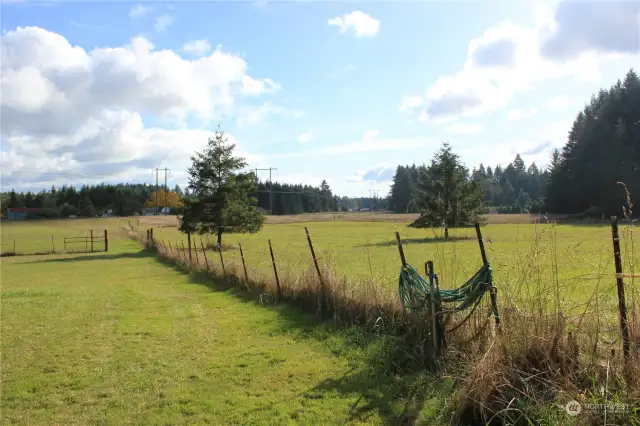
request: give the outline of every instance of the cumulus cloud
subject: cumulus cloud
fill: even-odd
[[[210,52],[212,48],[210,43],[206,37],[205,39],[193,40],[185,43],[182,48],[184,52],[201,56],[206,54]]]
[[[356,37],[374,37],[378,34],[380,27],[380,21],[361,11],[353,11],[353,12],[329,19],[327,23],[331,26],[336,26],[340,29],[340,33],[345,33],[350,30],[352,30]]]
[[[550,28],[541,48],[543,56],[556,60],[565,60],[574,58],[586,52],[639,54],[640,50],[640,3],[632,1],[590,2],[563,1],[558,6],[555,12],[555,24]]]
[[[538,9],[533,27],[523,27],[507,21],[487,30],[480,36],[470,41],[466,60],[461,70],[456,73],[439,77],[427,90],[424,107],[416,111],[420,120],[434,122],[477,116],[506,107],[517,93],[532,89],[539,81],[572,76],[580,81],[589,82],[599,81],[599,65],[605,60],[620,54],[639,55],[638,43],[639,38],[637,4],[626,3],[622,4],[598,3],[597,7],[593,3],[563,1],[553,10]],[[594,23],[593,18],[599,22],[594,32],[590,33],[588,29]],[[570,12],[575,11],[575,18]]]
[[[397,166],[395,165],[384,163],[365,170],[359,170],[346,178],[346,182],[366,182],[387,183],[393,180]]]
[[[187,61],[170,50],[158,50],[145,38],[134,38],[128,45],[111,48],[98,48],[88,51],[72,45],[61,35],[36,27],[20,27],[3,35],[1,41],[1,135],[3,144],[3,166],[10,162],[12,167],[2,167],[3,186],[49,178],[57,173],[66,176],[116,175],[139,167],[144,169],[162,161],[175,162],[186,161],[196,147],[203,146],[211,133],[204,130],[175,129],[171,130],[146,126],[143,117],[176,125],[187,119],[208,122],[230,116],[237,112],[236,98],[248,95],[255,96],[267,92],[277,85],[269,79],[255,79],[247,74],[247,63],[240,57],[218,49],[201,58]]]

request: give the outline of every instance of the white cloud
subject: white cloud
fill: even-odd
[[[544,104],[546,108],[554,110],[561,109],[565,108],[574,104],[575,104],[575,101],[571,99],[564,95],[558,95],[548,100],[545,104]]]
[[[455,123],[442,129],[447,133],[472,134],[478,134],[484,130],[484,126],[479,123]]]
[[[508,111],[506,116],[507,120],[512,121],[519,121],[537,114],[538,110],[533,107],[528,109],[515,109]]]
[[[401,103],[400,111],[410,111],[423,105],[423,97],[421,96],[409,96],[405,95],[402,100],[402,105]]]
[[[372,129],[364,132],[360,140],[354,142],[325,146],[317,149],[270,155],[270,158],[275,159],[304,157],[325,156],[342,155],[360,153],[366,153],[380,151],[397,151],[406,149],[435,146],[440,145],[437,140],[419,137],[380,138],[378,130]]]
[[[271,115],[278,115],[293,118],[298,118],[302,116],[304,112],[297,110],[291,110],[266,102],[257,107],[243,107],[239,108],[236,123],[239,127],[244,127],[250,125],[262,124],[266,118]]]
[[[195,54],[201,56],[206,54],[211,51],[212,47],[210,43],[207,38],[204,39],[194,40],[186,42],[183,46],[182,50],[188,53]]]
[[[297,138],[299,143],[304,144],[310,141],[311,137],[311,134],[309,133],[301,133]]]
[[[619,57],[623,54],[637,58],[639,50],[633,49],[631,37],[626,32],[630,24],[622,18],[622,13],[603,13],[598,19],[608,21],[600,26],[609,29],[592,36],[583,27],[589,24],[588,13],[581,12],[581,21],[576,23],[567,18],[563,1],[554,11],[537,8],[534,27],[519,26],[507,21],[487,30],[480,36],[470,41],[466,60],[461,70],[454,74],[441,76],[427,89],[425,107],[416,113],[424,121],[438,121],[477,116],[506,107],[517,93],[533,89],[540,81],[571,76],[581,82],[600,82],[600,67],[606,60]],[[571,48],[572,55],[550,55],[543,48],[553,34],[564,34],[576,25],[581,26],[576,35],[585,39]],[[583,6],[590,10],[588,3],[575,3],[576,10]],[[636,44],[638,39],[638,20],[635,27]],[[570,37],[566,36],[561,43],[569,43]],[[615,23],[622,19],[619,28]]]
[[[110,48],[96,48],[90,51],[72,45],[61,35],[35,27],[20,27],[3,35],[1,40],[0,87],[3,95],[0,101],[2,125],[0,131],[4,151],[2,173],[3,186],[24,182],[45,182],[66,178],[68,183],[79,180],[88,181],[93,177],[115,176],[138,168],[149,169],[164,161],[177,168],[184,167],[194,148],[204,144],[212,132],[204,130],[177,129],[169,130],[144,125],[142,117],[175,124],[187,119],[208,122],[232,116],[241,108],[235,100],[245,95],[255,96],[277,85],[269,79],[259,80],[247,75],[247,63],[241,57],[217,49],[206,56],[188,61],[169,50],[156,50],[148,40],[140,37],[132,39],[128,45]]]
[[[351,29],[357,37],[374,37],[378,34],[380,27],[380,21],[361,11],[353,11],[353,12],[329,19],[327,23],[331,26],[336,26],[340,28],[340,33],[344,33]]]
[[[140,5],[140,4],[131,8],[129,15],[130,18],[135,20],[144,18],[152,9],[152,7],[148,6]]]
[[[365,182],[390,183],[392,180],[398,165],[388,163],[382,163],[365,170],[359,170],[346,178],[346,182]]]
[[[175,17],[171,15],[167,14],[165,14],[158,17],[157,16],[154,26],[156,32],[163,32],[170,26],[175,22]]]

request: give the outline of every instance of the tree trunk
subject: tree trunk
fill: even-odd
[[[222,235],[223,232],[222,229],[218,229],[217,232],[217,247],[218,251],[221,251],[221,247]]]

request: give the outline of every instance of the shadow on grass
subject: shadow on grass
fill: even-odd
[[[211,291],[226,293],[246,303],[258,304],[277,313],[279,332],[292,335],[295,340],[318,340],[335,355],[347,359],[352,367],[348,373],[339,378],[326,380],[292,398],[319,399],[330,397],[352,398],[356,401],[350,409],[347,422],[361,421],[373,415],[379,415],[385,424],[415,424],[422,412],[432,419],[428,424],[435,424],[446,404],[445,397],[452,393],[453,386],[451,381],[443,381],[438,374],[430,374],[412,351],[416,344],[414,336],[410,334],[399,336],[370,333],[361,326],[345,326],[322,319],[315,315],[297,308],[285,299],[278,302],[264,292],[260,283],[252,281],[247,285],[232,275],[214,276],[204,271],[188,271],[179,264],[169,259],[158,257],[159,262],[181,273],[188,273],[190,283],[207,286]],[[284,401],[273,401],[246,413],[266,411]]]
[[[463,241],[476,240],[476,236],[451,236],[446,240],[442,237],[411,238],[401,239],[401,243],[404,245],[409,244],[424,244],[443,243],[459,241]],[[394,239],[387,241],[367,244],[356,246],[357,247],[396,246],[398,242]]]
[[[70,257],[66,257],[26,262],[24,263],[47,263],[70,262],[76,262],[100,260],[132,259],[154,257],[155,255],[154,251],[145,249],[132,253],[121,253],[107,254],[103,252],[103,254],[89,254]],[[77,254],[78,253],[57,253],[61,255]]]

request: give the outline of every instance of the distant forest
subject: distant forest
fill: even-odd
[[[481,165],[468,173],[468,179],[478,181],[484,195],[485,204],[494,211],[500,213],[540,212],[544,209],[542,197],[544,186],[548,178],[548,172],[539,169],[534,162],[527,167],[518,153],[512,163],[503,168],[499,165],[493,167]],[[426,172],[426,165],[415,166],[415,164],[410,166],[398,166],[393,181],[388,201],[390,209],[398,213],[417,213],[418,181],[420,174]]]
[[[577,115],[562,149],[554,150],[549,168],[541,169],[534,163],[526,165],[520,155],[516,155],[512,163],[505,167],[480,165],[466,171],[467,179],[477,181],[483,191],[486,210],[501,213],[554,213],[596,216],[621,215],[625,197],[624,188],[618,182],[624,182],[631,195],[632,204],[640,205],[640,79],[632,68],[623,79],[607,90],[601,89]],[[417,182],[426,165],[397,166],[388,196],[379,198],[363,197],[358,198],[340,197],[334,194],[325,180],[318,186],[285,184],[274,182],[270,192],[269,182],[257,181],[256,197],[261,208],[276,215],[367,209],[417,213]],[[111,208],[116,215],[125,216],[140,212],[155,190],[155,186],[146,184],[101,185],[76,187],[71,186],[53,187],[49,191],[19,193],[12,191],[0,194],[2,214],[6,214],[6,207],[25,207],[42,208],[44,216],[56,217],[74,214],[81,216],[96,216]],[[188,198],[188,192],[177,186],[172,190]]]
[[[92,217],[103,214],[106,210],[112,210],[115,215],[127,216],[142,212],[145,203],[149,201],[157,187],[149,184],[101,184],[90,186],[85,185],[78,188],[72,186],[52,187],[49,191],[31,192],[16,192],[12,190],[1,194],[1,204],[3,208],[3,215],[7,213],[5,208],[39,208],[43,210],[36,215],[52,218],[74,215],[82,217]],[[347,211],[351,209],[371,208],[386,209],[385,199],[339,197],[334,195],[328,184],[324,180],[319,187],[285,184],[274,182],[271,191],[271,201],[268,182],[257,182],[257,191],[252,195],[258,199],[259,207],[268,212],[273,201],[273,214],[279,215],[321,212],[326,211]],[[188,190],[183,191],[177,184],[172,190],[181,196],[189,197]],[[179,207],[173,212],[180,213]]]

